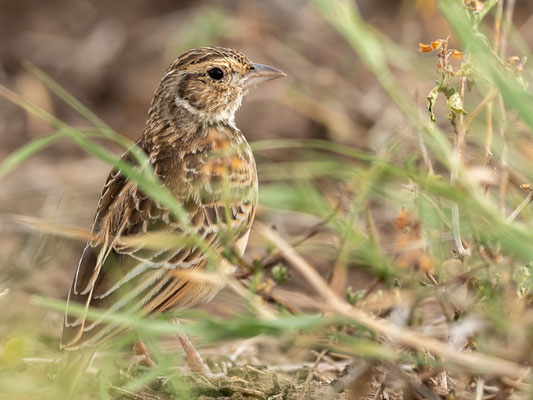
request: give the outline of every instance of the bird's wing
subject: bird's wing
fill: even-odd
[[[246,240],[255,212],[256,183],[255,168],[250,151],[220,152],[218,148],[223,142],[211,142],[199,152],[187,154],[155,169],[167,187],[171,188],[182,206],[186,216],[185,224],[140,191],[134,183],[115,170],[108,177],[98,206],[93,228],[95,237],[88,242],[83,252],[70,290],[62,337],[62,347],[72,349],[98,343],[120,328],[116,323],[102,323],[102,318],[89,318],[86,313],[90,306],[108,313],[123,312],[144,314],[176,308],[185,308],[201,302],[212,293],[212,284],[193,282],[175,272],[185,269],[205,269],[209,260],[216,260],[224,241],[230,245]],[[71,309],[73,302],[79,305],[77,313]],[[171,174],[170,168],[180,173]],[[213,135],[222,135],[218,130]]]

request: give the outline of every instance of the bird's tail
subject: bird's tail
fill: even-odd
[[[61,394],[61,398],[66,399],[71,399],[75,398],[76,392],[82,377],[88,368],[96,352],[94,349],[81,349],[83,350],[71,351],[67,351],[60,361],[56,378],[55,383],[57,391]]]

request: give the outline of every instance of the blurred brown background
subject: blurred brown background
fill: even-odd
[[[49,92],[40,81],[23,67],[28,60],[42,69],[119,133],[134,139],[140,134],[152,95],[167,65],[184,51],[196,46],[217,45],[236,48],[255,61],[275,66],[288,73],[288,78],[262,87],[249,95],[237,116],[237,124],[250,141],[280,138],[319,138],[352,145],[371,152],[379,151],[381,145],[394,136],[416,144],[416,136],[402,124],[403,117],[390,101],[373,76],[367,71],[341,36],[322,20],[310,2],[304,0],[208,1],[131,0],[127,2],[87,0],[30,0],[14,1],[2,0],[0,4],[0,82],[69,124],[87,127],[87,122],[71,108]],[[81,227],[89,228],[102,184],[110,167],[84,152],[71,142],[63,140],[17,168],[0,182],[0,290],[11,289],[10,304],[27,304],[29,293],[61,297],[67,290],[83,244],[33,232],[9,221],[11,214],[31,215]],[[417,44],[448,36],[450,30],[436,12],[434,1],[361,0],[357,2],[365,19],[403,48],[412,49],[410,54],[399,54],[399,58],[416,56]],[[51,131],[52,127],[0,98],[0,162],[20,146]],[[421,110],[433,79],[427,79],[434,71],[434,59],[420,57],[417,61],[422,72],[420,76],[404,75],[402,82],[409,97],[420,93]],[[533,14],[533,2],[517,1],[516,25],[527,41],[533,41],[533,23],[523,18]],[[271,214],[268,221],[287,225],[286,229],[300,230],[298,217],[287,220]],[[272,153],[270,160],[281,161],[291,159],[291,152]],[[393,211],[380,214],[378,218],[392,220]],[[7,313],[3,319],[18,318],[14,313]],[[263,159],[259,157],[259,176],[263,179],[261,166]],[[400,67],[395,73],[404,74]],[[54,330],[60,325],[53,321]]]

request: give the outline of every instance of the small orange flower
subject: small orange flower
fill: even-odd
[[[427,274],[436,264],[433,258],[428,252],[422,236],[422,231],[420,222],[408,211],[402,207],[397,216],[394,222],[395,226],[402,232],[395,236],[394,245],[396,252],[396,265],[400,268],[412,268]]]
[[[422,52],[431,52],[433,49],[432,45],[425,44],[423,43],[419,43],[419,51]]]
[[[403,230],[412,225],[412,217],[410,213],[403,207],[402,207],[395,220],[395,224],[398,229]]]
[[[439,49],[442,45],[443,44],[443,40],[442,39],[438,39],[435,41],[431,42],[431,46],[433,50],[435,50]]]
[[[459,51],[455,49],[452,49],[451,52],[451,56],[453,59],[460,60],[464,57],[464,52]]]
[[[517,56],[511,56],[507,61],[506,65],[513,65],[519,61],[520,61],[520,58]]]

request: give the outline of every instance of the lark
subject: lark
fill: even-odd
[[[203,47],[188,51],[175,60],[166,71],[153,97],[145,127],[136,144],[144,153],[154,173],[175,198],[185,216],[181,218],[144,193],[133,180],[128,179],[118,168],[111,171],[103,188],[92,227],[92,235],[83,252],[70,289],[61,342],[62,349],[71,350],[97,346],[124,330],[122,326],[72,311],[72,304],[109,313],[133,313],[146,316],[159,312],[187,309],[210,301],[223,287],[225,283],[194,279],[185,272],[203,272],[213,264],[217,269],[228,272],[234,268],[221,253],[228,246],[243,255],[256,210],[258,182],[254,156],[243,134],[235,124],[234,118],[244,96],[253,85],[286,75],[276,68],[252,62],[238,51],[220,47]],[[200,356],[185,336],[179,336],[192,372],[208,373]],[[134,239],[156,234],[172,235],[177,239],[166,245],[154,246]],[[121,159],[139,168],[143,168],[128,151]],[[137,342],[138,353],[146,354],[142,342]]]

